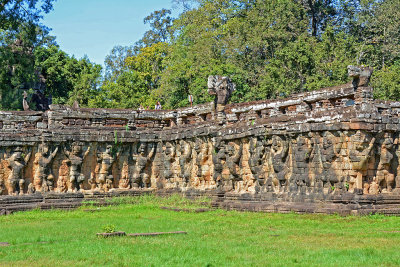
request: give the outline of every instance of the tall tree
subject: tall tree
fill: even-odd
[[[0,0],[0,29],[9,29],[11,28],[16,29],[21,23],[28,22],[37,22],[41,17],[43,13],[47,13],[52,10],[54,0]]]

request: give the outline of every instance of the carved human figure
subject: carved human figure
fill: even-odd
[[[359,130],[350,137],[349,146],[348,144],[349,152],[349,157],[352,171],[351,176],[349,183],[349,192],[363,193],[363,176],[367,168],[367,164],[370,158],[371,158],[371,154],[375,140],[375,138],[370,138],[367,134]]]
[[[254,178],[256,181],[256,188],[258,188],[264,186],[265,182],[265,175],[263,167],[266,160],[265,140],[256,137],[251,140],[250,145],[250,154],[249,163],[250,169]]]
[[[28,196],[30,194],[34,194],[35,192],[35,188],[33,184],[34,183],[29,183],[27,191]]]
[[[90,186],[90,190],[93,192],[97,190],[96,176],[95,172],[92,171],[90,175],[90,178],[88,179],[88,183]]]
[[[179,159],[180,171],[180,175],[183,180],[185,184],[185,186],[189,186],[190,178],[193,166],[192,163],[192,149],[191,145],[188,141],[182,140],[180,142],[180,155]]]
[[[242,178],[240,174],[240,161],[242,157],[243,147],[243,143],[240,144],[239,149],[235,148],[235,142],[231,142],[226,145],[227,156],[226,159],[226,167],[228,168],[229,172],[229,179],[228,184],[224,185],[226,186],[226,190],[229,190],[232,186],[232,189],[237,189],[237,182],[241,180],[242,180]]]
[[[99,166],[98,171],[99,169],[98,174],[96,178],[96,181],[100,190],[103,190],[107,192],[111,189],[112,189],[113,181],[114,178],[112,174],[112,166],[115,160],[115,158],[118,157],[119,153],[117,153],[116,157],[112,154],[112,146],[110,145],[106,145],[105,151],[97,154],[97,161]]]
[[[222,121],[226,120],[225,119],[225,114],[224,112],[225,106],[236,87],[234,83],[232,82],[230,78],[216,75],[212,76],[208,76],[208,93],[215,96],[214,102],[215,108],[217,112],[217,120]]]
[[[313,149],[312,145],[309,138],[308,138],[303,135],[299,135],[296,139],[296,141],[293,145],[293,171],[292,176],[290,180],[291,184],[291,191],[297,191],[299,190],[304,193],[305,192],[301,191],[310,186],[309,171],[309,162]]]
[[[170,179],[173,178],[173,172],[172,168],[174,161],[175,163],[175,158],[176,152],[175,147],[170,143],[172,142],[166,142],[165,147],[165,149],[163,153],[163,178],[167,180],[169,184],[171,182]]]
[[[385,133],[383,142],[381,146],[380,157],[376,175],[377,183],[381,186],[386,188],[382,188],[382,193],[391,192],[394,185],[394,175],[392,172],[391,167],[392,161],[394,157],[392,150],[393,146],[393,139],[389,133]]]
[[[379,185],[376,179],[376,177],[374,177],[373,180],[369,186],[369,194],[374,194],[374,195],[378,194],[380,190],[379,189]]]
[[[127,161],[124,161],[121,173],[121,177],[119,181],[119,189],[129,189],[130,187],[129,170],[129,166]]]
[[[23,158],[23,149],[20,147],[16,147],[13,152],[11,156],[6,159],[8,163],[8,167],[11,171],[8,177],[9,193],[9,194],[14,195],[23,194],[23,191],[25,180],[23,176],[24,174],[24,169],[30,158],[31,154],[31,152],[27,153]]]
[[[137,188],[141,186],[147,188],[151,187],[151,183],[150,176],[147,171],[146,169],[151,164],[153,156],[155,152],[156,147],[152,144],[150,143],[148,144],[143,142],[139,144],[138,153],[133,153],[132,157],[134,162],[135,162],[135,166],[133,176],[133,188]],[[148,148],[149,149],[151,150],[147,153]]]
[[[214,168],[213,177],[214,181],[216,181],[218,188],[222,189],[223,185],[224,187],[222,176],[223,166],[225,165],[226,159],[226,146],[225,141],[220,141],[220,142],[216,144],[214,148],[214,152],[212,156],[212,159]]]
[[[210,172],[209,159],[209,143],[204,140],[198,139],[196,142],[195,148],[197,156],[196,157],[197,173],[198,185],[199,185],[204,188],[204,187],[212,185],[211,184]]]
[[[64,152],[67,157],[69,161],[70,170],[69,175],[69,179],[70,181],[68,191],[71,192],[75,192],[78,190],[83,190],[83,183],[85,179],[85,177],[81,170],[82,168],[82,164],[84,160],[89,153],[90,151],[90,146],[83,154],[83,144],[81,143],[74,143],[73,142],[71,151],[69,151],[64,148]]]
[[[54,151],[50,153],[48,144],[43,143],[39,145],[38,151],[35,155],[34,166],[35,171],[33,179],[33,184],[35,188],[35,191],[41,191],[45,192],[54,190],[54,177],[51,171],[51,164],[58,151],[58,147],[56,147]]]
[[[67,160],[63,160],[58,173],[59,173],[57,183],[57,190],[55,190],[59,193],[66,193],[68,190],[68,184],[69,168],[68,166],[70,162],[70,160],[66,159]]]
[[[289,145],[287,141],[280,136],[274,135],[272,138],[271,150],[269,160],[269,165],[272,166],[273,172],[273,181],[274,185],[278,187],[279,190],[284,189],[287,185],[286,175],[288,171],[288,159]]]
[[[339,138],[333,133],[329,131],[325,131],[323,135],[322,143],[320,147],[320,152],[321,158],[320,158],[323,170],[322,169],[322,174],[319,179],[323,182],[322,187],[329,188],[333,186],[337,187],[337,183],[341,182],[336,173],[332,169],[332,165],[336,160],[336,159],[340,157],[340,153],[342,145],[342,142],[338,140]]]

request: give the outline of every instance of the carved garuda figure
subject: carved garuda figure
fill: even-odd
[[[214,169],[213,178],[215,182],[216,182],[219,189],[222,189],[223,185],[223,181],[222,176],[223,167],[226,161],[226,148],[225,141],[220,141],[219,143],[215,144],[214,149],[214,153],[212,154],[212,158]]]
[[[214,102],[215,108],[217,112],[217,118],[220,122],[225,120],[225,116],[224,111],[225,106],[229,100],[231,95],[235,89],[236,87],[234,83],[232,82],[230,78],[216,75],[214,76],[209,76],[208,79],[208,93],[215,96]]]
[[[152,158],[155,153],[156,148],[153,144],[141,143],[137,152],[134,151],[132,158],[135,163],[134,173],[133,174],[133,187],[136,188],[142,185],[146,188],[149,188],[151,185],[150,175],[147,173],[146,168],[151,164]],[[150,151],[147,155],[146,153],[149,147]]]
[[[23,192],[25,180],[23,176],[23,172],[25,167],[29,160],[31,155],[31,152],[27,153],[24,157],[23,153],[23,149],[20,147],[16,147],[13,152],[11,156],[6,159],[8,163],[8,167],[11,171],[8,178],[9,190],[9,194],[13,195],[22,194],[23,194]]]
[[[309,173],[309,163],[313,148],[309,138],[303,135],[299,135],[296,139],[296,142],[292,144],[293,158],[292,156],[293,162],[293,167],[294,165],[292,176],[290,180],[291,186],[291,191],[298,191],[304,193],[304,189],[310,186]]]
[[[53,191],[54,187],[54,177],[51,171],[51,164],[58,151],[58,147],[51,153],[50,153],[48,144],[43,143],[39,145],[38,153],[36,153],[34,162],[35,170],[33,180],[33,184],[35,188],[35,191]]]
[[[331,188],[333,185],[335,188],[339,186],[338,183],[341,182],[340,176],[335,173],[333,164],[334,164],[336,160],[340,157],[340,153],[342,145],[342,143],[339,136],[338,138],[333,132],[325,131],[323,135],[322,143],[320,145],[320,160],[322,167],[322,175],[317,179],[322,182],[322,187],[326,187]]]
[[[354,134],[350,138],[349,147],[348,145],[349,152],[349,156],[352,170],[349,191],[351,192],[362,193],[363,189],[363,183],[364,181],[363,177],[367,169],[368,162],[371,157],[371,153],[375,142],[375,137],[371,138],[368,134],[363,132],[359,130]]]
[[[68,191],[71,192],[76,192],[76,190],[83,190],[83,188],[82,184],[85,179],[85,177],[81,170],[83,161],[85,157],[89,154],[90,150],[90,146],[82,156],[83,144],[78,142],[72,144],[72,148],[71,151],[67,151],[64,147],[64,152],[68,159],[70,168],[69,177],[70,181]]]
[[[115,160],[119,155],[119,153],[117,153],[115,157],[112,153],[112,147],[111,145],[107,145],[105,151],[97,154],[98,170],[99,168],[98,175],[96,181],[98,184],[100,190],[105,190],[106,192],[110,189],[112,189],[113,178],[112,171],[112,166]]]
[[[231,183],[233,188],[233,189],[237,190],[238,189],[237,184],[240,180],[241,182],[242,178],[240,174],[240,168],[243,150],[243,144],[242,142],[237,150],[235,147],[235,143],[231,142],[226,145],[227,158],[226,159],[226,166],[229,171],[229,180],[228,189]]]
[[[394,174],[391,168],[392,162],[394,155],[392,151],[393,145],[393,139],[390,133],[385,133],[383,142],[381,146],[380,156],[379,163],[377,168],[376,179],[378,184],[386,187],[381,190],[385,193],[387,192],[391,192],[394,185]]]
[[[199,185],[204,188],[211,185],[212,181],[211,180],[210,173],[209,158],[210,160],[209,151],[209,145],[206,140],[203,140],[199,138],[196,141],[195,147],[196,155],[197,174],[198,184],[196,185]]]
[[[190,141],[181,140],[180,143],[180,150],[181,154],[179,158],[179,161],[181,173],[180,174],[185,184],[185,186],[189,186],[190,178],[193,166],[192,161],[192,148],[191,143],[188,142]]]
[[[174,174],[173,170],[172,170],[175,159],[176,151],[174,145],[170,142],[166,142],[165,146],[165,150],[163,152],[163,163],[164,167],[163,172],[163,178],[167,180],[168,183],[171,183],[170,179],[173,178]]]
[[[372,75],[373,69],[369,67],[362,66],[358,67],[358,66],[349,65],[347,68],[349,77],[352,77],[353,79],[352,83],[354,87],[364,87],[368,86],[371,75]]]
[[[254,178],[256,182],[257,188],[261,187],[264,185],[265,181],[265,177],[263,169],[264,164],[266,160],[265,157],[266,157],[265,148],[265,141],[259,138],[256,137],[251,140],[250,145],[250,150],[249,165]]]
[[[287,185],[286,175],[289,171],[288,162],[289,148],[289,144],[287,140],[275,134],[272,138],[271,150],[270,152],[269,163],[273,168],[273,182],[275,186],[278,186],[278,189],[284,189]]]

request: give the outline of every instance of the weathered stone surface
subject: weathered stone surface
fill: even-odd
[[[258,101],[238,104],[227,104],[227,100],[234,87],[227,77],[212,77],[209,88],[217,94],[216,107],[212,103],[174,110],[158,110],[144,111],[130,110],[73,108],[55,105],[45,112],[21,111],[0,111],[0,195],[16,196],[13,201],[29,203],[29,196],[40,194],[63,195],[70,193],[96,194],[151,191],[174,190],[180,192],[223,196],[226,208],[251,200],[251,204],[238,208],[285,211],[278,203],[297,203],[306,212],[305,203],[341,201],[344,206],[361,201],[360,195],[365,203],[374,203],[375,196],[394,197],[388,203],[400,198],[400,126],[399,122],[400,102],[374,100],[368,82],[372,70],[360,68],[349,68],[354,81],[347,84],[291,96],[287,99]],[[336,205],[320,212],[334,210],[340,206]],[[227,196],[232,196],[234,204],[230,205]],[[352,201],[345,202],[350,194]],[[356,206],[349,213],[360,208]],[[256,198],[261,202],[255,205]],[[284,204],[292,208],[296,206]]]

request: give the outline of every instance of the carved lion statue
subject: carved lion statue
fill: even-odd
[[[372,74],[373,70],[371,67],[359,66],[361,67],[350,65],[348,67],[347,65],[348,72],[348,76],[353,78],[353,85],[357,87],[359,87],[368,86],[370,78]]]
[[[232,82],[230,78],[222,76],[215,75],[213,76],[209,76],[208,79],[208,93],[216,96],[214,101],[216,105],[217,104],[222,105],[226,105],[231,95],[236,88],[236,85]]]

